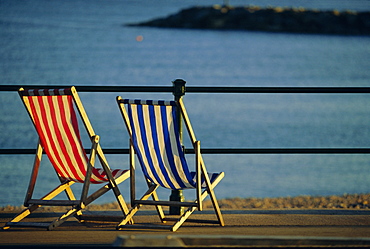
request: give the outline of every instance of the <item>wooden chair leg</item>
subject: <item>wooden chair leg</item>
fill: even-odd
[[[110,183],[108,183],[105,185],[97,190],[86,198],[85,203],[86,207],[88,205],[98,198],[112,189],[112,187]],[[113,191],[121,210],[124,214],[125,217],[129,211],[129,210],[123,197],[121,194],[118,195],[117,196],[115,191]],[[129,177],[129,172],[126,172],[115,180],[116,184],[118,185]],[[130,222],[133,223],[133,221]]]
[[[9,224],[13,223],[17,223],[19,222],[36,210],[38,208],[42,206],[40,205],[30,205],[29,207],[25,209],[20,213],[15,216],[11,221],[7,222],[3,228],[1,229],[5,230],[10,228],[10,226]]]
[[[32,197],[38,174],[42,157],[43,149],[41,144],[39,140],[37,147],[34,161],[32,173],[30,179],[29,185],[28,187],[26,196],[24,201],[24,205],[27,206],[28,206],[28,202]]]
[[[140,208],[140,204],[135,204],[130,210],[124,219],[118,224],[116,228],[117,230],[121,230],[121,228],[127,224],[130,220],[132,220],[133,217],[139,209]]]
[[[163,211],[162,206],[158,205],[155,206],[155,207],[157,211],[159,217],[162,223],[166,223],[165,219],[165,215]],[[159,199],[155,188],[155,190],[152,191],[151,196],[152,194],[152,199],[155,201],[159,201]],[[147,184],[149,188],[149,190],[152,184],[147,178]]]
[[[175,232],[186,220],[197,208],[198,207],[189,207],[187,211],[185,212],[184,213],[175,224],[171,227],[171,231]]]
[[[127,224],[130,219],[134,216],[139,209],[141,205],[139,204],[134,204],[130,211],[128,213],[126,217],[118,224],[116,229],[119,230],[120,230],[124,227],[123,226]],[[141,200],[146,200],[152,196],[153,196],[153,194],[158,187],[158,185],[150,185],[148,190],[147,191],[140,199]],[[157,198],[156,193],[154,198]],[[163,219],[161,216],[161,220]],[[163,216],[164,218],[164,213]],[[163,211],[162,212],[163,214]]]
[[[7,222],[3,228],[4,229],[9,229],[10,226],[20,222],[22,220],[32,213],[37,209],[43,205],[35,204],[31,204],[28,208],[24,209],[21,213],[17,214],[11,221]],[[49,200],[53,199],[56,196],[70,187],[75,182],[68,181],[61,184],[40,199],[41,200]],[[29,200],[30,203],[33,200]]]
[[[224,176],[224,173],[221,173],[215,180],[211,185],[209,188],[210,188],[209,193],[215,212],[219,222],[220,226],[225,226],[222,214],[214,192],[213,190],[221,180]]]
[[[210,194],[211,200],[217,217],[219,221],[220,226],[224,226],[224,222],[223,217],[220,210],[216,197],[213,191],[213,190],[208,194]]]
[[[204,190],[200,196],[200,200],[201,201],[202,201],[209,195],[210,195],[215,212],[220,225],[220,226],[224,226],[224,221],[215,195],[213,189],[221,180],[223,178],[224,174],[220,174],[214,181],[210,186],[209,189]],[[173,226],[172,225],[171,231],[176,231],[186,220],[197,208],[198,207],[189,207],[187,211],[179,218]],[[195,200],[198,201],[199,201],[199,200]]]
[[[66,220],[80,211],[80,207],[78,207],[79,205],[76,206],[69,210],[64,214],[60,217],[52,222],[47,228],[47,230],[51,231],[52,230],[59,226],[66,221]]]

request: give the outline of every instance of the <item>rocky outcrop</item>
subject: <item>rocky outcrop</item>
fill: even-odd
[[[339,34],[354,35],[370,35],[370,12],[362,12],[346,11],[340,12],[336,10],[330,11],[307,10],[302,8],[288,8],[276,7],[262,8],[253,6],[243,7],[219,6],[211,7],[192,7],[166,17],[135,24],[129,24],[129,26],[143,26],[167,28],[207,29],[228,30],[246,30],[259,31],[282,32],[307,33]]]

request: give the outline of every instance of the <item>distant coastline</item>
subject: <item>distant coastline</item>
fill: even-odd
[[[257,31],[280,32],[303,33],[326,34],[361,35],[370,35],[370,12],[357,12],[348,10],[340,12],[336,10],[330,11],[310,10],[302,8],[294,8],[272,7],[263,8],[255,6],[237,7],[216,5],[209,7],[193,7],[182,10],[175,14],[170,15],[166,17],[156,19],[133,24],[129,24],[126,26],[140,26],[166,28],[203,29],[222,30],[242,30]]]

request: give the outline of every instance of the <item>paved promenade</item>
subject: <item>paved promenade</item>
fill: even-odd
[[[304,246],[317,247],[324,246],[345,247],[362,246],[370,247],[370,210],[351,210],[325,209],[317,210],[313,209],[305,210],[300,209],[266,210],[250,209],[252,210],[223,210],[226,227],[222,227],[212,224],[185,223],[176,233],[161,229],[145,229],[133,226],[119,232],[115,228],[117,222],[90,221],[82,224],[78,223],[76,219],[72,218],[55,230],[49,231],[37,228],[12,228],[0,231],[0,246],[24,247],[57,246],[99,247],[122,246],[132,247],[137,246],[190,246],[195,247],[208,246],[212,247],[221,246],[253,247],[258,246],[262,247],[293,246]],[[153,211],[141,211],[134,217],[136,224],[151,223],[157,223],[158,219]],[[32,219],[41,222],[48,221],[61,213],[41,212],[33,215]],[[0,223],[1,227],[14,216],[16,212],[4,211],[0,213]],[[195,213],[191,218],[217,219],[210,210],[201,213]],[[109,211],[108,215],[118,215],[118,211]],[[103,214],[96,211],[88,211],[87,214]]]

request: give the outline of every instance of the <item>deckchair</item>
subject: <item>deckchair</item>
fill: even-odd
[[[129,178],[129,170],[111,170],[101,148],[99,141],[99,136],[95,134],[75,88],[75,86],[67,89],[20,89],[19,94],[36,129],[39,139],[31,177],[24,203],[25,209],[2,228],[7,229],[14,226],[31,227],[43,227],[51,230],[60,225],[70,217],[74,216],[81,221],[83,221],[82,210],[89,204],[110,190],[112,189],[123,214],[119,220],[128,213],[128,209],[117,185],[125,180]],[[56,172],[60,182],[56,184],[55,188],[41,198],[33,198],[33,194],[35,187],[43,152],[45,152]],[[70,206],[70,209],[60,217],[48,223],[20,222],[22,220],[41,206]],[[91,151],[88,157],[82,145],[75,108],[76,108],[87,131],[88,136],[91,141]],[[83,183],[80,198],[77,200],[70,186],[76,182]],[[89,192],[90,183],[95,184],[105,183],[105,185],[90,195]],[[101,169],[93,167],[97,156],[102,167]],[[56,198],[63,190],[67,194],[67,199]]]
[[[170,231],[176,231],[187,219],[195,210],[203,211],[202,201],[209,195],[211,199],[218,221],[212,222],[224,226],[224,222],[214,191],[215,186],[219,183],[224,176],[224,172],[216,173],[208,173],[200,152],[200,143],[196,138],[182,100],[172,101],[134,100],[124,99],[117,97],[118,104],[130,137],[130,170],[131,208],[127,216],[122,220],[117,229],[122,230],[142,205],[155,205],[161,222],[174,221],[176,222],[170,226]],[[162,187],[173,190],[195,189],[195,200],[183,202],[175,201],[160,201],[156,192],[158,187]],[[184,120],[190,139],[195,151],[195,171],[190,171],[185,155],[181,141],[179,128],[180,120]],[[140,199],[136,199],[135,180],[135,154],[136,154],[148,186],[147,190]],[[187,207],[187,209],[180,217],[172,218],[165,217],[163,210],[161,206]],[[200,220],[192,220],[190,221],[205,222]],[[148,200],[151,196],[153,200]],[[163,224],[159,226],[167,226]]]

